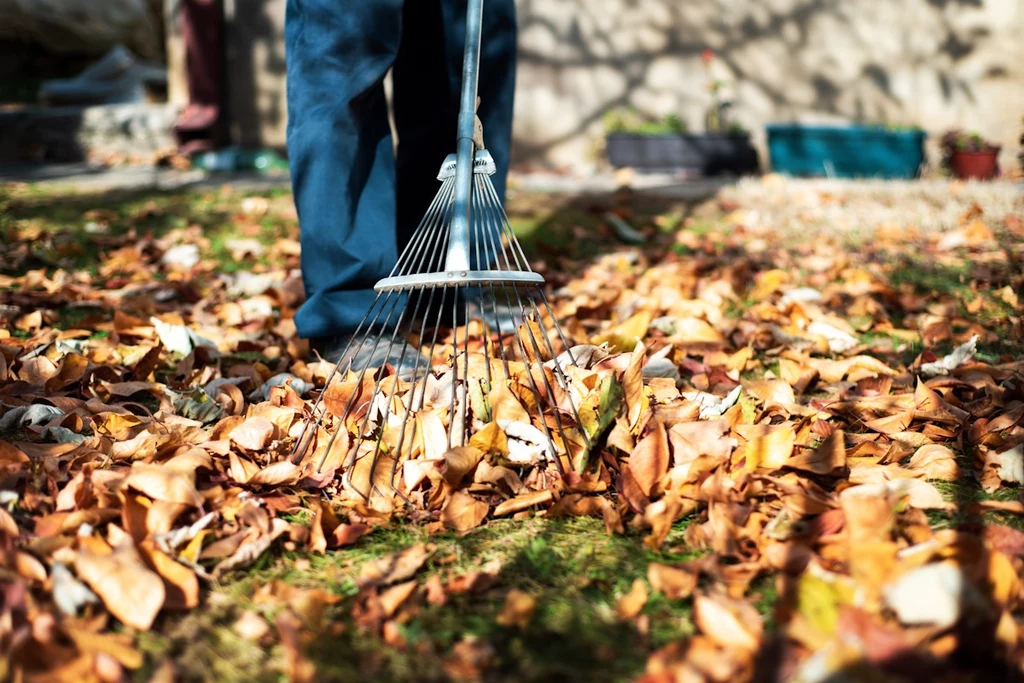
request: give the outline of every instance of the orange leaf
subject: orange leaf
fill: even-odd
[[[669,599],[682,599],[690,597],[697,586],[698,578],[698,573],[658,563],[651,563],[648,568],[648,579],[653,589],[662,593]]]
[[[643,581],[639,579],[635,579],[632,585],[630,592],[622,596],[617,600],[616,607],[617,618],[621,621],[627,621],[637,617],[646,604],[648,599],[648,593],[645,585]]]
[[[533,616],[537,602],[532,596],[513,588],[506,596],[503,606],[496,619],[497,624],[508,627],[515,626],[521,629],[526,629]]]
[[[487,503],[480,501],[466,493],[456,492],[450,499],[443,512],[443,520],[446,525],[460,532],[468,531],[480,525],[486,517],[489,509]]]
[[[846,453],[844,443],[844,434],[842,430],[837,429],[828,437],[811,453],[805,452],[790,458],[784,463],[786,467],[807,471],[821,475],[827,475],[843,470],[846,466]]]

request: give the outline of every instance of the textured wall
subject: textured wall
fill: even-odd
[[[757,133],[768,122],[876,121],[920,125],[934,134],[953,126],[975,129],[1004,143],[1004,163],[1013,164],[1024,117],[1024,0],[519,0],[520,58],[516,111],[516,158],[565,164],[597,159],[603,136],[602,116],[609,108],[628,105],[652,116],[679,113],[694,131],[701,129],[708,97],[700,54],[706,47],[716,51],[715,76],[735,83],[733,118]],[[232,65],[229,69],[236,132],[241,139],[272,145],[284,144],[283,0],[229,0]]]
[[[700,130],[709,99],[699,52],[708,47],[716,53],[714,76],[735,82],[733,118],[755,132],[769,122],[881,121],[920,125],[933,134],[954,126],[976,129],[1003,142],[1005,163],[1012,163],[1024,115],[1024,1],[1007,0],[520,0],[521,54],[516,120],[519,157],[570,163],[595,151],[603,134],[602,115],[609,107],[628,105],[655,116],[678,112],[693,130]]]

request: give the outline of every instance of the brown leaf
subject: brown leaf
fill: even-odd
[[[667,472],[670,458],[667,434],[663,424],[658,421],[654,421],[654,429],[645,437],[639,443],[629,458],[629,468],[636,480],[640,488],[647,497],[651,496],[657,484]]]
[[[446,526],[453,528],[457,531],[462,532],[468,531],[480,525],[486,517],[489,509],[487,503],[481,501],[466,493],[457,492],[451,496],[443,512],[442,518]]]
[[[621,493],[623,497],[627,502],[632,510],[637,513],[642,513],[650,503],[649,499],[644,493],[628,465],[622,469],[621,484]]]
[[[628,621],[638,616],[641,611],[646,604],[648,599],[648,593],[645,583],[639,579],[635,579],[632,585],[630,592],[620,597],[616,603],[616,612],[617,616],[620,621]]]
[[[148,563],[163,579],[166,597],[164,605],[165,609],[190,609],[198,605],[199,599],[199,584],[195,572],[162,552],[154,549],[142,549],[141,551]]]
[[[495,508],[492,517],[498,517],[516,512],[538,505],[543,505],[549,503],[553,498],[553,494],[551,490],[543,490],[520,495],[514,498],[504,501]]]
[[[675,424],[669,430],[669,439],[672,447],[673,465],[678,466],[685,465],[704,455],[719,459],[728,458],[737,444],[736,439],[730,436],[731,427],[727,419],[703,420]]]
[[[271,464],[261,469],[252,475],[246,483],[250,485],[277,486],[297,484],[301,477],[301,468],[294,464],[288,460],[283,460]]]
[[[844,443],[844,434],[842,430],[837,429],[829,436],[811,453],[803,452],[788,459],[785,463],[786,467],[794,469],[807,471],[820,475],[827,475],[840,472],[846,468],[846,453]]]
[[[427,603],[433,606],[443,606],[447,601],[447,596],[443,584],[439,575],[435,574],[429,577],[424,586]]]
[[[255,417],[246,420],[232,429],[229,435],[229,439],[238,446],[249,451],[259,451],[264,449],[270,442],[274,436],[277,427],[270,420],[264,417]]]
[[[510,627],[515,626],[522,630],[527,628],[533,616],[536,606],[536,601],[532,596],[513,588],[506,595],[503,606],[496,619],[499,625]]]
[[[669,599],[682,599],[690,597],[697,586],[698,578],[698,573],[658,563],[651,563],[648,568],[648,579],[653,589],[662,593]]]
[[[155,500],[201,507],[204,501],[194,487],[194,473],[186,474],[163,465],[146,464],[139,462],[134,462],[124,484]]]
[[[622,382],[626,407],[626,416],[630,430],[635,430],[645,408],[646,400],[642,375],[646,349],[642,342],[637,342],[630,358],[629,363],[624,372]]]
[[[907,468],[924,474],[925,478],[931,480],[956,481],[960,479],[960,470],[954,453],[947,447],[936,444],[923,445],[916,451],[907,464]]]
[[[384,586],[408,579],[417,573],[431,553],[424,544],[420,543],[385,557],[369,561],[363,564],[360,571],[360,581],[367,583]]]
[[[398,609],[413,593],[416,589],[418,583],[414,580],[411,580],[388,588],[381,593],[379,599],[385,617],[391,617]]]
[[[752,606],[734,601],[722,596],[698,595],[694,599],[694,620],[699,630],[726,650],[739,650],[746,653],[754,653],[759,646],[763,627],[760,616]]]
[[[450,448],[444,455],[445,465],[444,478],[450,487],[457,488],[465,476],[473,472],[477,465],[482,459],[484,455],[484,451],[472,446]]]
[[[905,431],[914,418],[915,410],[907,410],[885,417],[867,421],[863,424],[870,429],[885,434],[894,434]]]
[[[0,464],[5,463],[14,463],[29,462],[29,457],[20,449],[5,441],[0,440]]]
[[[354,544],[357,540],[370,531],[370,526],[361,523],[347,524],[342,523],[338,525],[333,531],[333,547],[340,548],[345,546]]]
[[[103,601],[108,610],[123,623],[133,628],[144,631],[149,629],[165,601],[165,590],[164,583],[160,576],[146,567],[131,542],[119,545],[109,554],[98,554],[87,549],[80,550],[75,559],[75,569],[79,576]]]

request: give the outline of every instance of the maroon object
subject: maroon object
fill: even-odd
[[[998,158],[999,148],[976,152],[968,151],[953,151],[950,160],[950,168],[958,178],[967,179],[979,179],[983,180],[990,179],[996,176],[998,171]]]
[[[182,113],[174,125],[181,151],[184,155],[220,146],[225,136],[225,128],[223,120],[224,62],[223,38],[224,34],[223,8],[221,0],[182,0],[182,32],[186,50],[186,69],[190,104]]]

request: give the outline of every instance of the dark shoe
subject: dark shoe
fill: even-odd
[[[389,336],[374,337],[361,335],[357,340],[351,335],[340,335],[312,340],[311,346],[328,362],[339,363],[344,368],[348,364],[353,372],[360,372],[365,369],[374,370],[388,364],[394,367],[399,377],[405,380],[412,380],[415,372],[423,372],[429,368],[429,360],[414,347],[401,339],[396,339],[393,343]]]

